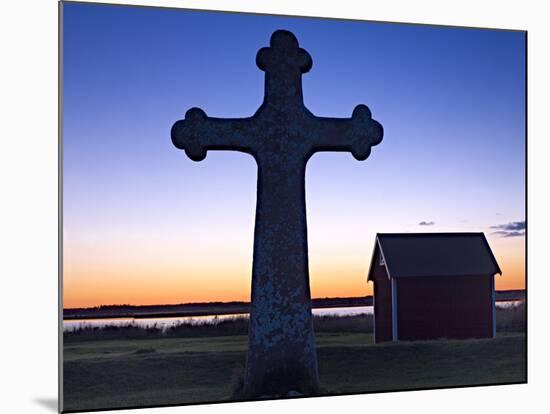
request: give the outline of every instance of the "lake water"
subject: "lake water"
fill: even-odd
[[[83,327],[129,326],[146,327],[156,327],[160,329],[166,329],[173,326],[181,324],[214,324],[227,319],[244,318],[248,317],[248,313],[241,313],[238,314],[176,317],[152,318],[140,318],[136,319],[131,317],[117,318],[89,319],[63,320],[63,327],[64,331],[69,331]],[[344,307],[324,308],[312,309],[314,315],[322,316],[325,315],[336,316],[373,315],[373,306],[360,306],[356,307]],[[520,301],[501,301],[496,303],[497,308],[508,308],[517,306],[523,302]]]

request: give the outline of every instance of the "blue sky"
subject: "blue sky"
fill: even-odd
[[[256,50],[267,45],[273,30],[290,29],[313,58],[313,69],[303,77],[304,101],[309,110],[320,116],[349,117],[356,104],[367,104],[386,132],[383,141],[365,162],[358,162],[349,154],[318,153],[308,163],[306,176],[312,293],[328,291],[336,269],[343,269],[350,292],[364,293],[364,277],[375,232],[401,231],[484,231],[492,234],[491,226],[524,220],[525,176],[525,34],[520,32],[364,22],[66,3],[63,18],[64,217],[66,280],[76,285],[91,274],[83,269],[101,262],[104,269],[117,267],[119,279],[134,283],[135,255],[157,264],[168,273],[166,284],[185,274],[208,282],[216,270],[204,271],[204,258],[214,258],[234,276],[219,280],[221,286],[249,286],[255,199],[256,166],[251,156],[230,152],[212,152],[200,163],[193,162],[171,144],[170,128],[190,107],[199,106],[209,115],[219,117],[243,117],[252,115],[263,99],[263,73],[255,65]],[[495,233],[489,241],[503,261],[524,260],[523,237],[506,240]],[[510,263],[509,277],[520,281],[524,276]],[[205,297],[219,297],[219,291],[208,292]],[[421,221],[435,222],[430,226],[418,226]],[[182,246],[178,249],[157,246]]]

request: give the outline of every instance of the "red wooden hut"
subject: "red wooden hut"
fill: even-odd
[[[496,332],[494,275],[502,273],[483,233],[403,233],[399,234],[377,234],[367,281],[374,282],[374,320],[375,342],[445,338],[483,338],[494,337]]]

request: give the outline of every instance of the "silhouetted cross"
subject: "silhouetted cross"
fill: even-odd
[[[257,198],[253,262],[252,291],[248,350],[243,392],[243,397],[250,398],[262,395],[286,395],[291,390],[306,394],[316,393],[319,385],[315,345],[312,322],[308,267],[307,236],[305,198],[305,166],[311,155],[318,151],[349,151],[358,160],[364,160],[370,155],[371,147],[381,142],[383,134],[382,126],[372,118],[370,110],[364,105],[356,106],[350,119],[315,117],[303,104],[301,76],[312,68],[312,60],[308,52],[300,47],[294,35],[287,31],[277,30],[271,37],[270,46],[259,50],[256,59],[257,66],[265,72],[265,93],[264,102],[252,117],[236,119],[210,118],[199,108],[188,109],[184,120],[177,121],[172,128],[171,135],[174,145],[185,152],[195,162],[205,158],[208,150],[240,151],[251,154],[256,160],[258,167]]]

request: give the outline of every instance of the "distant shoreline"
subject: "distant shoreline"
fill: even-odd
[[[63,310],[63,320],[130,318],[138,319],[151,318],[190,317],[235,314],[248,314],[250,309],[250,302],[212,302],[208,303],[193,303],[169,305],[112,305],[89,308],[75,308]],[[342,307],[373,306],[373,297],[369,295],[364,297],[336,298],[318,298],[312,299],[312,307],[316,309]],[[526,299],[526,290],[502,290],[496,292],[496,301],[519,301]]]

